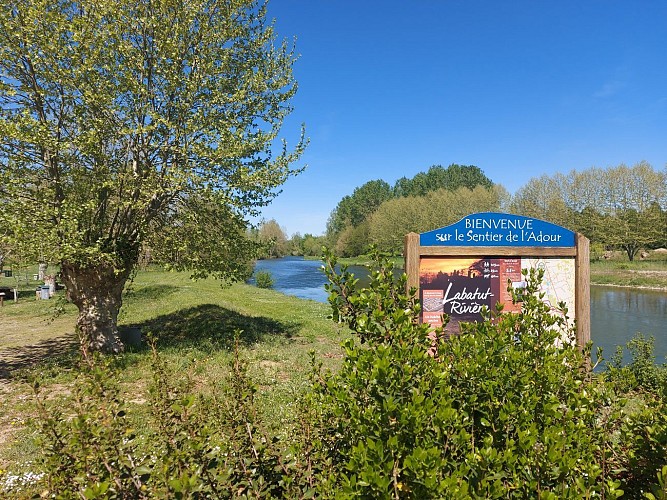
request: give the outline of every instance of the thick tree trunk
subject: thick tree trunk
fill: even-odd
[[[100,265],[93,267],[81,267],[63,262],[61,266],[61,273],[63,281],[67,289],[68,298],[78,307],[79,313],[76,326],[81,339],[83,349],[89,351],[98,351],[106,353],[119,353],[123,351],[124,347],[119,337],[117,325],[117,318],[122,302],[122,292],[129,275],[129,270],[118,273],[112,266]]]

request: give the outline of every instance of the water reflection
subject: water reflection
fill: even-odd
[[[270,273],[274,282],[274,289],[285,294],[321,302],[327,302],[327,293],[323,287],[328,281],[321,268],[322,264],[321,260],[307,260],[300,257],[286,257],[278,259],[258,260],[254,271],[266,271]],[[249,282],[254,284],[254,277]]]
[[[646,337],[655,336],[655,351],[657,363],[663,363],[667,354],[667,337],[666,333],[667,315],[667,294],[664,292],[613,287],[593,286],[591,290],[591,337],[595,345],[604,348],[604,358],[609,359],[614,353],[617,345],[625,345],[638,331]],[[626,362],[629,358],[629,354],[625,353]]]

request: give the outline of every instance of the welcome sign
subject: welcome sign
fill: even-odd
[[[525,286],[522,269],[537,268],[545,271],[542,286],[543,300],[556,312],[561,301],[566,304],[572,325],[576,318],[577,342],[583,346],[590,337],[588,240],[580,234],[542,220],[510,214],[494,213],[476,213],[466,217],[454,224],[421,234],[411,233],[406,236],[405,243],[406,272],[408,276],[408,286],[418,288],[422,306],[422,322],[441,327],[443,315],[449,316],[446,332],[450,334],[458,333],[460,321],[480,321],[483,306],[493,310],[498,302],[504,304],[504,311],[519,311],[521,306],[513,303],[508,287],[517,288]]]
[[[467,216],[455,224],[429,232],[420,234],[420,244],[424,246],[432,245],[455,246],[481,245],[486,246],[532,246],[555,247],[575,247],[575,233],[559,226],[537,219],[516,215],[497,213],[481,213]]]

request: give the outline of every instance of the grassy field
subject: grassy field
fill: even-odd
[[[595,261],[591,263],[591,280],[593,284],[660,289],[667,289],[667,261],[664,255],[660,254],[659,256],[644,260],[636,260],[632,262],[619,258]]]
[[[248,361],[251,378],[258,386],[258,402],[268,423],[274,428],[287,430],[293,416],[291,406],[307,381],[311,350],[326,366],[335,367],[342,357],[340,344],[347,333],[327,318],[330,310],[326,304],[303,300],[239,283],[224,289],[215,280],[191,281],[186,274],[154,271],[139,273],[125,295],[119,323],[124,328],[140,328],[143,335],[154,338],[159,352],[172,373],[189,373],[196,379],[212,383],[227,376],[235,330],[242,330],[240,337],[242,357]],[[74,307],[56,299],[36,301],[34,291],[21,297],[18,303],[8,302],[0,309],[0,417],[0,475],[15,474],[30,468],[29,461],[36,452],[34,434],[27,422],[34,414],[31,389],[24,379],[30,373],[40,373],[45,392],[66,406],[76,366],[79,362],[78,341],[73,333],[76,311]],[[146,392],[151,376],[151,350],[145,347],[130,350],[113,361],[116,366],[122,367],[121,382],[126,399],[139,407],[147,400]],[[9,285],[10,278],[1,278],[0,287]],[[54,318],[55,307],[62,307],[62,314]]]

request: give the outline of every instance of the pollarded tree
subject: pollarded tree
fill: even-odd
[[[149,241],[156,252],[179,251],[175,267],[195,269],[195,276],[213,275],[224,280],[234,280],[245,272],[244,261],[252,257],[253,245],[245,237],[246,218],[275,197],[277,187],[297,171],[290,167],[304,147],[303,137],[291,152],[284,145],[277,156],[271,153],[297,87],[291,72],[295,58],[289,44],[277,44],[272,24],[266,22],[266,4],[253,0],[10,0],[0,8],[0,194],[3,203],[0,224],[12,227],[12,244],[28,249],[48,249],[48,259],[59,264],[69,297],[79,308],[77,326],[87,349],[115,352],[122,350],[116,324],[123,287],[137,261],[141,245]]]

